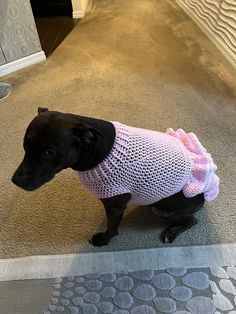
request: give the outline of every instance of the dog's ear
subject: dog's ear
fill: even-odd
[[[38,115],[44,112],[50,111],[47,109],[49,108],[46,108],[38,107]]]
[[[89,144],[95,141],[96,139],[96,135],[98,134],[102,136],[102,137],[104,136],[100,131],[95,128],[91,127],[88,125],[77,125],[72,128],[76,144],[83,142]]]

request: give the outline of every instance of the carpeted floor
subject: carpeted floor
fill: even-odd
[[[25,129],[30,121],[36,114],[37,106],[48,107],[53,110],[64,111],[118,121],[135,126],[165,131],[168,127],[183,128],[187,131],[194,131],[212,154],[218,166],[218,174],[221,180],[221,193],[217,200],[209,204],[198,214],[199,224],[181,236],[173,245],[191,245],[236,242],[236,205],[235,201],[236,189],[235,180],[236,174],[235,161],[236,111],[235,105],[236,85],[235,78],[236,72],[199,29],[172,0],[105,0],[94,2],[93,9],[86,19],[79,23],[66,39],[45,62],[17,72],[1,79],[13,85],[12,95],[0,102],[0,123],[1,171],[0,182],[1,195],[0,208],[0,258],[42,254],[58,254],[82,252],[108,251],[157,247],[161,245],[158,236],[160,231],[158,219],[145,208],[131,208],[127,211],[121,226],[119,237],[114,238],[108,246],[97,249],[87,243],[93,233],[104,229],[105,225],[104,211],[100,202],[81,187],[72,170],[67,170],[58,175],[54,180],[37,191],[32,193],[22,191],[13,185],[10,179],[23,155],[22,140]]]

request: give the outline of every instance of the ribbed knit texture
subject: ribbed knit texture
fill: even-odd
[[[194,134],[186,134],[182,129],[175,132],[171,129],[164,133],[127,126],[117,122],[113,122],[116,130],[116,137],[114,145],[108,157],[96,167],[87,171],[78,172],[79,177],[83,185],[100,198],[106,198],[125,193],[131,193],[131,198],[130,203],[138,205],[146,205],[151,204],[176,193],[182,190],[187,197],[191,197],[204,192],[206,188],[207,193],[205,198],[209,201],[216,197],[217,191],[212,192],[212,178],[214,178],[216,168],[209,154],[207,154]]]

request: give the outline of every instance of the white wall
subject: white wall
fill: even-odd
[[[236,67],[236,0],[176,0],[177,2],[185,11],[203,30],[214,43],[221,51],[232,64]]]

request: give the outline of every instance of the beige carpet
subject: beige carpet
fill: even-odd
[[[168,127],[176,128],[181,127],[188,131],[194,131],[212,154],[219,168],[218,173],[221,180],[221,193],[217,200],[209,204],[197,215],[200,223],[178,239],[174,245],[186,245],[236,242],[236,184],[236,157],[235,153],[236,123],[235,97],[236,93],[236,72],[199,29],[172,0],[104,0],[95,2],[91,12],[72,32],[47,61],[3,78],[13,85],[13,93],[0,103],[0,147],[1,151],[0,186],[1,191],[0,210],[0,258],[31,255],[123,250],[160,246],[158,220],[151,212],[143,208],[130,208],[126,213],[120,231],[120,236],[113,239],[109,246],[96,249],[87,242],[93,233],[105,229],[105,216],[102,206],[98,200],[83,189],[72,170],[67,170],[61,173],[51,182],[33,193],[22,191],[11,183],[11,176],[23,156],[22,139],[26,127],[36,113],[38,106],[47,107],[53,110],[64,111],[111,120],[116,120],[130,125],[164,131]]]

